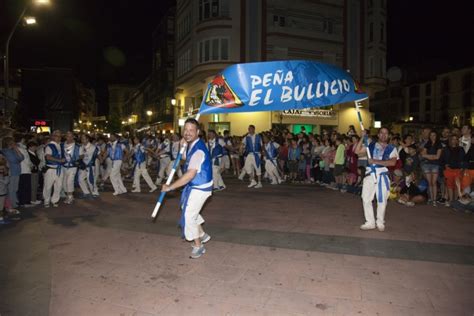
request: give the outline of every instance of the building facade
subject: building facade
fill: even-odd
[[[174,119],[175,127],[186,117],[197,111],[208,83],[218,73],[229,65],[238,63],[279,60],[302,59],[323,61],[348,69],[355,79],[367,87],[370,93],[385,85],[385,57],[386,53],[385,34],[386,6],[385,1],[345,0],[312,1],[302,0],[287,1],[281,0],[242,0],[238,1],[222,0],[178,0],[176,11],[175,82],[175,95],[177,103]],[[285,125],[291,129],[297,129],[300,124],[308,125],[310,129],[319,132],[322,127],[340,128],[347,129],[346,124],[357,125],[357,119],[351,105],[338,105],[325,112],[285,113],[281,112],[269,113],[252,113],[207,115],[200,117],[206,129],[213,128],[219,131],[227,129],[233,134],[245,134],[248,123],[254,123],[259,130],[269,129],[275,124]],[[371,123],[371,116],[366,106],[363,110],[364,122],[368,127]]]
[[[474,67],[471,67],[433,75],[428,79],[411,82],[407,80],[390,84],[386,90],[376,93],[374,98],[371,102],[377,120],[381,120],[382,124],[400,122],[409,122],[425,124],[435,124],[455,126],[459,126],[466,123],[473,124],[474,104],[473,102],[474,90],[473,80],[474,76]],[[386,110],[388,107],[390,111]]]

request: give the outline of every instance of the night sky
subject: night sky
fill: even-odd
[[[44,66],[72,68],[80,80],[87,86],[96,88],[100,100],[107,83],[120,82],[140,83],[149,73],[151,68],[151,34],[173,0],[51,0],[54,6],[48,8],[35,8],[30,12],[37,17],[38,25],[31,28],[20,27],[15,34],[10,49],[10,67],[39,67]],[[473,25],[472,11],[468,9],[470,1],[452,1],[388,0],[388,51],[387,62],[388,66],[424,66],[446,68],[455,68],[472,65],[473,50],[471,45]],[[22,0],[0,0],[0,38],[2,42],[2,49],[8,32],[21,10]]]

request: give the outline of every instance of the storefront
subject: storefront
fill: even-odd
[[[307,133],[319,134],[323,131],[331,132],[333,130],[343,133],[347,132],[350,125],[354,125],[359,131],[359,124],[353,103],[337,105],[329,108],[319,109],[290,110],[278,112],[262,112],[219,114],[205,115],[201,116],[200,121],[206,130],[213,129],[222,134],[224,130],[229,130],[232,135],[244,135],[247,131],[249,125],[252,124],[256,126],[257,132],[268,130],[272,128],[287,128],[290,132],[299,133],[303,127]],[[367,109],[367,105],[361,109],[361,115],[365,126],[368,128],[373,125],[373,116]]]

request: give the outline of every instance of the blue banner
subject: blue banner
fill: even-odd
[[[293,60],[291,61],[279,61],[237,64],[228,67],[221,73],[215,77],[208,87],[202,101],[199,113],[203,114],[218,113],[248,112],[265,111],[279,111],[293,109],[302,109],[314,107],[322,107],[367,98],[367,94],[360,92],[350,74],[337,66],[314,61]]]

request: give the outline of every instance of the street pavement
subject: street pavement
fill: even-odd
[[[212,237],[205,255],[197,260],[189,259],[191,245],[181,239],[177,225],[179,192],[169,194],[155,224],[149,219],[158,194],[130,193],[116,197],[109,192],[102,192],[100,200],[77,200],[73,206],[62,204],[57,208],[27,210],[24,220],[0,228],[0,315],[75,315],[346,315],[474,315],[474,216],[443,207],[419,206],[409,208],[391,202],[388,207],[385,232],[359,230],[363,215],[360,197],[329,190],[315,185],[266,185],[261,189],[247,189],[247,183],[227,178],[228,189],[214,194],[202,213],[206,220],[205,229]]]

